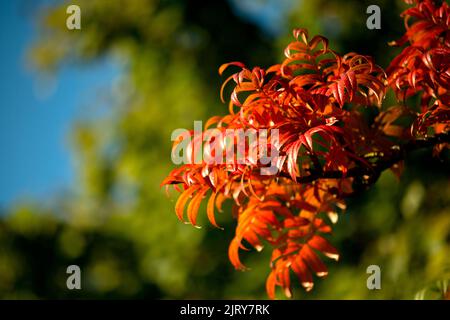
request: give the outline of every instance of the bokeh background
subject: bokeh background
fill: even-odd
[[[202,218],[203,228],[197,229],[179,222],[174,213],[175,194],[168,198],[159,183],[173,168],[170,158],[170,133],[177,128],[192,128],[194,120],[204,120],[213,115],[226,113],[228,108],[219,101],[219,90],[222,80],[216,71],[222,63],[239,60],[250,66],[267,67],[280,61],[284,47],[291,39],[292,27],[306,27],[312,34],[321,34],[330,39],[331,47],[341,53],[352,51],[373,55],[380,66],[386,67],[398,50],[387,46],[387,42],[401,36],[404,25],[398,14],[406,7],[401,0],[217,0],[213,1],[145,0],[24,1],[1,1],[0,7],[1,63],[0,107],[0,298],[107,298],[205,299],[240,298],[265,299],[265,279],[269,271],[269,252],[243,254],[244,261],[252,270],[245,272],[236,272],[228,261],[227,248],[235,227],[229,205],[217,218],[225,230],[214,229]],[[429,149],[409,156],[403,178],[399,182],[391,172],[385,172],[373,188],[349,201],[349,208],[336,225],[333,242],[342,254],[340,262],[329,264],[330,272],[327,278],[318,280],[314,290],[307,294],[297,285],[294,291],[295,299],[439,299],[450,278],[450,198],[448,153],[440,160],[431,158]],[[372,264],[380,265],[382,272],[382,289],[370,291],[366,286],[366,267]],[[69,31],[66,27],[66,8],[71,3],[81,7],[81,30]],[[382,30],[368,30],[366,9],[369,4],[378,4],[382,11]],[[82,273],[82,290],[68,290],[66,268],[73,264],[80,265]],[[385,104],[396,103],[390,95]]]

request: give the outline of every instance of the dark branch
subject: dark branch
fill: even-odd
[[[428,138],[422,139],[412,140],[401,146],[395,146],[390,149],[389,152],[379,153],[376,156],[364,157],[368,160],[372,158],[376,158],[379,159],[370,166],[361,166],[352,168],[347,171],[345,177],[362,177],[364,176],[377,178],[383,171],[390,168],[397,163],[405,159],[406,155],[413,151],[434,146],[441,143],[450,142],[450,132],[436,135]],[[311,171],[311,174],[305,176],[297,177],[297,183],[309,183],[319,179],[335,179],[344,178],[343,172],[339,170],[333,171]],[[283,172],[281,175],[288,178],[290,177],[288,174]]]

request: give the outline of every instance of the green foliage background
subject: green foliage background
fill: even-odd
[[[82,9],[82,31],[68,31],[65,26],[67,3],[48,8],[41,17],[39,36],[29,55],[39,73],[54,72],[66,64],[88,66],[105,57],[112,58],[123,67],[123,75],[115,91],[108,97],[109,111],[74,124],[71,136],[77,167],[77,185],[70,194],[53,199],[50,206],[38,202],[18,203],[0,216],[0,298],[202,298],[212,299],[233,298],[266,298],[264,286],[269,269],[269,252],[244,254],[244,261],[252,270],[248,272],[236,272],[228,261],[227,248],[235,227],[229,206],[217,216],[225,231],[211,228],[204,217],[200,221],[204,228],[196,229],[178,222],[174,213],[175,193],[168,199],[159,184],[173,167],[170,160],[171,132],[177,128],[192,128],[194,120],[206,120],[209,116],[227,113],[227,107],[219,102],[221,79],[216,72],[221,63],[239,60],[250,66],[268,66],[281,60],[283,47],[291,40],[290,28],[307,27],[311,35],[322,34],[329,38],[331,47],[342,53],[352,51],[373,55],[378,63],[385,67],[398,50],[387,47],[387,42],[400,37],[404,26],[399,14],[405,6],[399,1],[299,1],[287,15],[285,33],[273,38],[242,18],[235,15],[226,1],[80,0],[76,2]],[[411,155],[404,176],[399,182],[391,172],[384,173],[374,187],[349,201],[349,207],[336,226],[332,241],[342,254],[339,263],[329,263],[330,271],[328,279],[319,279],[312,293],[307,294],[297,286],[293,297],[300,299],[389,299],[438,298],[450,275],[450,197],[448,156],[443,160],[431,159],[429,150]],[[377,3],[382,9],[382,30],[370,31],[365,27],[366,7]],[[82,272],[82,290],[69,291],[66,287],[66,267],[72,264],[80,265]],[[372,264],[380,265],[382,272],[382,289],[371,291],[366,288],[366,267]],[[100,100],[93,96],[93,106]],[[386,104],[394,104],[391,96]]]

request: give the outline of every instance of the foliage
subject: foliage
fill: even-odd
[[[436,155],[448,145],[449,109],[449,21],[450,9],[445,2],[438,4],[430,0],[423,0],[404,12],[407,33],[395,45],[410,43],[392,62],[386,73],[367,56],[351,53],[341,56],[328,48],[328,42],[324,37],[316,36],[309,41],[306,29],[294,29],[295,41],[289,44],[285,51],[286,58],[281,64],[270,67],[266,70],[256,67],[250,70],[243,63],[235,62],[224,65],[219,69],[220,74],[231,65],[239,67],[240,71],[228,77],[223,86],[231,81],[235,82],[230,98],[228,116],[209,118],[204,130],[215,123],[224,140],[218,142],[226,146],[227,129],[256,129],[279,130],[280,141],[268,141],[279,152],[276,161],[277,175],[261,175],[262,152],[251,152],[255,145],[246,146],[245,155],[246,162],[242,164],[233,158],[231,163],[211,162],[193,163],[198,143],[193,132],[188,147],[188,163],[176,169],[163,181],[163,185],[175,184],[181,193],[175,207],[178,218],[182,221],[184,208],[190,200],[187,210],[188,221],[195,226],[200,203],[211,190],[207,207],[208,218],[215,227],[214,206],[220,209],[225,199],[233,199],[235,216],[238,221],[234,238],[229,245],[229,257],[236,269],[245,269],[239,258],[239,249],[246,249],[243,240],[260,252],[266,242],[272,247],[271,271],[266,284],[269,297],[274,298],[276,285],[282,287],[287,297],[291,296],[291,270],[297,275],[303,287],[308,291],[313,287],[312,273],[320,277],[327,275],[327,268],[316,253],[338,260],[339,253],[323,236],[332,230],[324,215],[333,223],[337,221],[337,208],[345,209],[344,199],[360,188],[374,183],[384,169],[391,168],[400,176],[400,165],[405,153],[424,145],[434,145]],[[360,108],[380,107],[389,84],[398,96],[404,99],[421,93],[420,111],[414,112],[414,106],[406,105],[387,107],[371,122],[365,121]],[[227,157],[228,146],[213,154],[220,160]],[[200,136],[207,143],[206,150],[213,150],[217,141]],[[413,122],[402,126],[396,121],[408,114]],[[407,25],[411,15],[418,19],[411,27]],[[174,148],[187,137],[183,136],[175,142]],[[236,140],[232,140],[232,149],[237,148]]]

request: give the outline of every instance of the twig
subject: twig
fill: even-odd
[[[336,179],[354,177],[362,177],[366,175],[370,177],[374,176],[377,177],[381,174],[381,172],[391,167],[402,160],[405,159],[406,155],[415,150],[431,147],[441,143],[450,142],[450,132],[445,132],[447,133],[438,134],[429,138],[412,140],[401,146],[397,145],[392,147],[389,152],[385,152],[383,157],[378,155],[374,157],[381,159],[375,162],[370,166],[360,166],[349,169],[345,175],[341,170],[324,171],[322,170],[314,171],[310,174],[305,176],[297,177],[296,180],[299,183],[309,183],[319,179]],[[282,172],[280,176],[290,178],[289,174]]]

